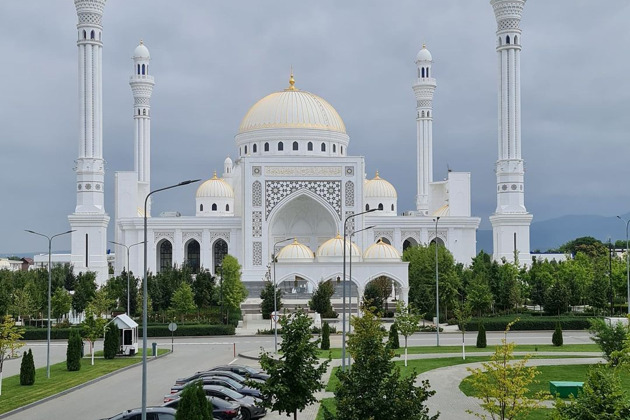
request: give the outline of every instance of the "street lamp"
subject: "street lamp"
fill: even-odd
[[[26,232],[47,238],[48,240],[48,305],[47,328],[47,378],[50,379],[50,343],[51,327],[50,323],[51,315],[51,259],[52,239],[56,237],[74,232],[76,230],[71,230],[61,233],[56,234],[49,237],[49,236],[30,230],[25,230]]]
[[[435,223],[435,240],[434,238],[435,246],[435,270],[436,276],[435,274],[436,280],[436,334],[437,346],[439,347],[439,303],[439,281],[438,246],[438,224],[440,217],[438,216],[434,219]]]
[[[290,241],[296,239],[292,237],[293,238],[286,238],[281,240],[274,243],[272,251],[273,274],[274,296],[274,314],[273,316],[277,318],[274,321],[274,354],[277,354],[277,320],[278,322],[277,315],[277,300],[276,296],[277,292],[276,277],[275,267],[277,258],[276,257],[275,250],[278,245],[285,242]]]
[[[144,203],[144,265],[143,288],[143,321],[143,346],[142,369],[142,412],[141,419],[146,420],[146,411],[147,405],[146,401],[147,391],[147,302],[148,298],[147,283],[147,275],[148,271],[147,262],[147,204],[150,196],[155,193],[174,188],[186,185],[200,181],[200,179],[183,181],[177,184],[162,188],[149,192],[145,198]]]
[[[369,210],[347,216],[344,220],[343,229],[344,236],[343,237],[343,282],[342,287],[343,293],[342,306],[343,310],[342,325],[342,371],[345,371],[346,359],[346,251],[347,245],[346,241],[347,233],[347,222],[351,219],[361,215],[373,212],[379,210],[378,208],[374,208]]]
[[[616,217],[626,223],[626,254],[627,276],[627,302],[628,306],[627,308],[627,312],[630,316],[630,263],[629,246],[628,248],[629,242],[629,232],[628,228],[630,223],[630,219],[626,220],[618,216]]]
[[[139,242],[128,246],[124,244],[114,241],[109,241],[110,243],[121,246],[125,247],[127,252],[127,266],[126,264],[127,270],[127,308],[126,306],[128,316],[131,316],[130,307],[130,266],[129,268],[130,262],[130,248],[137,245],[143,244],[145,242]]]

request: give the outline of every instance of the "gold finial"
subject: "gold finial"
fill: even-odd
[[[213,178],[211,179],[215,180],[218,179],[216,170],[214,170],[213,173]]]
[[[376,172],[374,180],[375,179],[380,179],[379,175],[379,171],[377,169]]]
[[[426,45],[424,42],[422,45],[423,50],[424,49],[426,49]]]
[[[294,238],[294,240],[293,244],[299,244],[298,240],[296,239],[298,238]]]
[[[288,90],[296,90],[295,86],[295,80],[294,78],[292,66],[291,65],[291,69],[289,82],[290,86],[289,86]]]
[[[143,45],[143,41],[141,38],[140,43],[140,45]]]

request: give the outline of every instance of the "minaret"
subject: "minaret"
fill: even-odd
[[[428,216],[429,204],[429,185],[433,180],[432,157],[432,121],[433,113],[432,104],[435,88],[436,90],[436,80],[432,77],[432,57],[425,44],[416,56],[417,73],[417,78],[413,86],[414,91],[417,102],[417,114],[416,118],[417,124],[417,192],[416,203],[418,215]]]
[[[144,200],[150,191],[150,100],[154,84],[154,78],[149,73],[149,68],[150,56],[149,51],[141,40],[134,52],[133,61],[133,72],[129,82],[131,87],[134,98],[134,106],[133,110],[134,120],[134,170],[137,174],[138,178],[138,197],[137,208],[144,209]],[[150,201],[148,204],[148,214],[150,214]]]
[[[526,0],[491,0],[497,23],[497,48],[499,77],[498,102],[498,159],[496,163],[497,191],[497,207],[495,213],[490,218],[493,228],[494,260],[506,259],[513,262],[516,255],[520,263],[530,264],[530,225],[533,216],[526,211],[524,200],[524,162],[521,156],[521,114],[520,69],[521,35],[520,23],[522,11]]]

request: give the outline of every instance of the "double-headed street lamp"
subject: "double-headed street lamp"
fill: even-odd
[[[155,193],[174,188],[186,185],[200,181],[200,179],[183,181],[177,184],[162,188],[149,192],[145,198],[144,203],[144,257],[143,295],[143,346],[142,369],[142,411],[141,420],[147,420],[146,411],[147,405],[146,401],[147,391],[147,302],[148,298],[147,281],[148,266],[147,265],[147,204],[150,196]]]
[[[435,223],[435,237],[434,241],[435,245],[435,260],[436,294],[436,336],[437,346],[439,347],[440,343],[439,342],[439,285],[439,278],[438,247],[438,224],[440,217],[438,216],[434,219]]]
[[[277,258],[277,256],[275,252],[277,245],[289,241],[296,239],[292,237],[290,238],[286,238],[281,240],[274,243],[271,258],[272,256],[273,272],[274,299],[274,318],[275,316],[274,323],[274,354],[277,354],[277,323],[278,319],[277,308],[277,299],[276,295],[277,293],[276,274],[275,269]]]
[[[626,254],[627,276],[627,302],[628,306],[627,308],[627,312],[630,316],[630,264],[629,245],[629,229],[630,220],[626,220],[618,216],[616,217],[626,223]]]
[[[30,230],[25,230],[26,232],[47,238],[48,240],[48,305],[47,328],[47,378],[50,378],[50,343],[51,327],[50,323],[51,315],[51,266],[52,244],[52,240],[56,237],[74,232],[76,230],[71,230],[61,233],[56,234],[49,237],[49,236]]]
[[[352,219],[358,216],[369,213],[379,210],[378,208],[374,208],[369,210],[347,216],[344,220],[343,229],[344,236],[343,237],[343,282],[342,287],[343,293],[342,306],[343,310],[342,325],[342,371],[345,371],[346,361],[346,279],[346,252],[347,244],[346,240],[347,234],[347,224],[348,220]]]
[[[109,241],[110,243],[121,246],[126,248],[127,256],[127,270],[126,268],[127,274],[127,315],[131,317],[130,306],[130,266],[129,268],[130,262],[130,248],[145,243],[143,242],[139,242],[128,246],[124,244],[114,241]]]

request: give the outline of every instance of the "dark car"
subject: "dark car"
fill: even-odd
[[[249,366],[243,365],[222,365],[209,369],[209,371],[228,371],[233,372],[247,378],[254,379],[258,379],[263,381],[267,381],[270,376],[262,371]]]
[[[262,394],[259,390],[244,385],[230,378],[222,376],[202,376],[202,377],[182,385],[175,385],[171,387],[171,393],[177,393],[187,386],[198,381],[201,381],[203,385],[215,385],[222,386],[229,388],[242,394],[258,398],[262,398]]]
[[[146,416],[147,420],[174,420],[175,418],[176,410],[172,408],[166,407],[146,407]],[[140,408],[131,410],[127,410],[119,414],[104,420],[141,420],[142,416],[142,409]]]
[[[227,377],[236,381],[244,385],[248,379],[236,373],[229,371],[200,371],[188,377],[182,378],[178,378],[175,383],[175,385],[183,385],[198,378],[206,376],[220,376]],[[265,382],[259,379],[251,379],[254,381],[261,382]]]
[[[229,402],[233,402],[237,404],[241,407],[241,414],[244,420],[248,420],[263,417],[266,413],[266,409],[259,405],[260,400],[250,396],[246,396],[240,393],[221,386],[211,385],[206,385],[203,388],[207,396],[216,397]],[[164,397],[164,402],[166,403],[174,400],[180,397],[182,391],[174,394],[169,394]]]
[[[242,420],[241,409],[239,404],[226,401],[216,397],[207,396],[208,400],[212,403],[213,409],[213,418],[221,420]],[[168,407],[177,409],[180,399],[179,395],[177,398],[163,405],[163,407]]]

